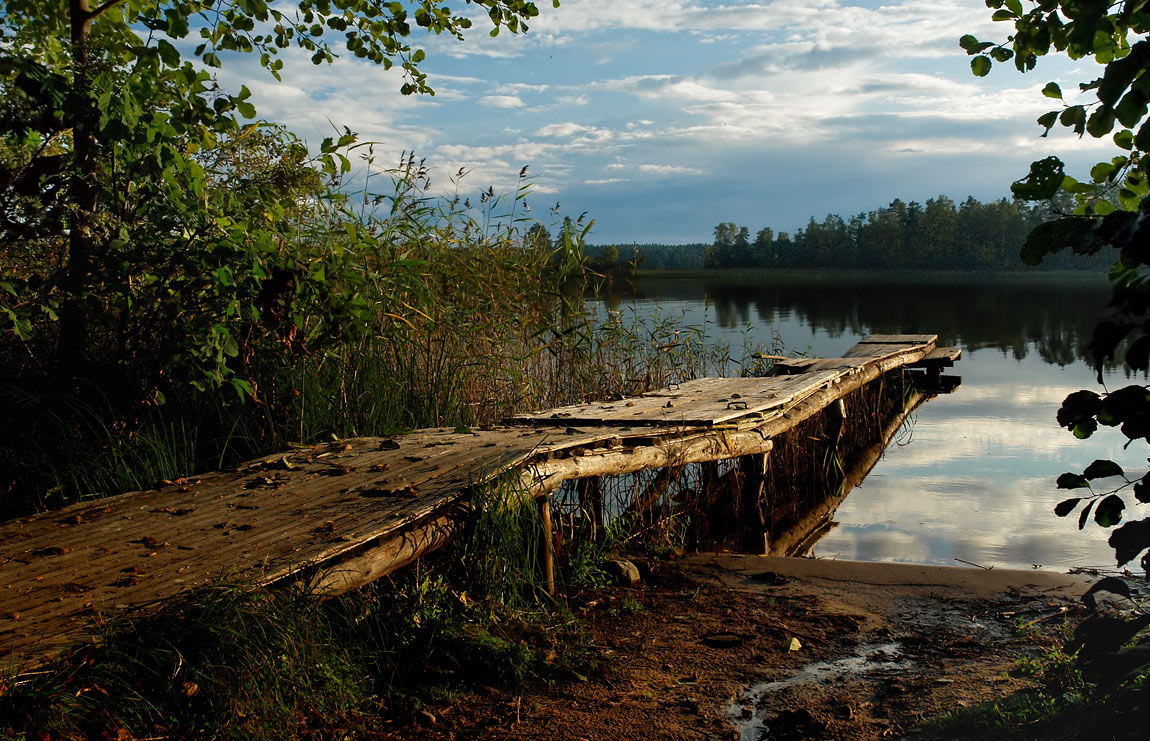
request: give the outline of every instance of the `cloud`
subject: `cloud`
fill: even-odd
[[[541,93],[547,91],[551,86],[547,84],[508,83],[498,85],[499,92],[515,94],[525,92]]]
[[[860,46],[865,42],[892,55],[937,54],[956,49],[957,28],[978,33],[993,28],[983,4],[962,0],[914,0],[865,8],[836,0],[781,0],[718,5],[698,0],[565,0],[558,9],[546,8],[530,24],[529,32],[519,37],[504,33],[493,39],[477,32],[490,26],[486,18],[474,10],[475,29],[463,44],[450,39],[428,39],[427,47],[453,55],[476,55],[496,58],[523,55],[530,50],[576,44],[598,62],[615,61],[635,44],[635,32],[664,36],[688,36],[708,46],[767,36],[783,41],[809,41],[808,60],[796,64],[821,65],[832,63],[844,47]]]
[[[884,95],[891,94],[898,96],[919,93],[930,93],[938,95],[961,95],[966,96],[977,95],[981,92],[978,86],[972,82],[960,82],[937,75],[918,73],[906,73],[892,72],[879,77],[871,77],[861,76],[855,79],[853,89],[843,89],[844,94]]]
[[[534,136],[552,139],[569,139],[565,146],[567,152],[580,151],[593,146],[596,152],[602,154],[605,150],[603,145],[615,138],[615,132],[606,129],[567,122],[558,124],[550,124],[542,127],[535,132]]]
[[[478,103],[485,106],[499,108],[520,108],[526,105],[517,95],[490,95],[479,98]]]
[[[688,241],[707,237],[706,213],[793,230],[797,216],[878,208],[894,196],[999,197],[1036,157],[1059,153],[1074,173],[1095,160],[1105,142],[1066,136],[1041,139],[1033,119],[1049,108],[1039,86],[1074,67],[1053,57],[1042,59],[1043,77],[1020,77],[1006,64],[984,79],[974,79],[956,37],[967,30],[989,40],[1002,37],[981,0],[888,0],[852,5],[842,0],[766,0],[716,3],[704,0],[566,0],[558,10],[542,6],[527,35],[486,36],[491,23],[472,7],[476,26],[463,44],[445,37],[411,37],[412,46],[429,49],[424,67],[437,96],[401,96],[402,70],[386,70],[346,54],[332,66],[313,66],[304,51],[285,50],[284,84],[274,83],[249,54],[226,60],[219,79],[229,90],[248,83],[261,115],[284,123],[314,144],[344,124],[375,142],[378,162],[392,162],[406,149],[428,158],[437,187],[451,188],[449,174],[466,165],[483,184],[514,184],[520,167],[530,163],[534,188],[593,210],[605,239]],[[680,208],[676,186],[685,178],[709,178],[690,209]],[[1069,91],[1096,71],[1085,69],[1062,86]],[[637,186],[625,198],[612,184],[626,178]]]
[[[570,122],[565,123],[549,124],[538,129],[535,133],[536,136],[549,137],[569,137],[581,133],[594,130],[590,127]]]
[[[638,93],[649,93],[663,91],[670,82],[680,79],[673,74],[658,74],[638,75],[615,79],[610,79],[594,83],[595,86],[611,92]]]
[[[638,166],[638,170],[643,173],[663,175],[680,174],[701,175],[705,171],[696,168],[668,165],[642,164]]]

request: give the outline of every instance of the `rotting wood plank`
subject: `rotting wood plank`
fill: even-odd
[[[21,632],[34,635],[42,620],[73,606],[75,615],[115,609],[116,605],[164,595],[151,589],[151,582],[166,574],[175,590],[210,582],[220,576],[222,563],[261,574],[258,581],[268,583],[291,576],[302,565],[333,559],[362,547],[365,540],[383,536],[445,505],[469,483],[476,483],[537,450],[539,442],[555,436],[548,431],[514,429],[491,433],[505,442],[479,442],[477,447],[437,445],[458,435],[443,431],[422,432],[409,437],[394,450],[378,451],[379,439],[351,441],[349,449],[332,445],[266,457],[240,467],[238,471],[195,479],[184,485],[82,505],[0,526],[0,556],[14,573],[0,568],[0,577],[10,584],[25,579],[24,604],[3,614],[19,616]],[[603,431],[569,436],[545,446],[552,453],[604,438]],[[396,501],[359,497],[358,490],[373,486],[396,487],[400,492]],[[40,528],[39,537],[18,538],[25,528],[41,526],[44,518],[54,518],[58,527]],[[363,475],[389,455],[396,466],[364,480]],[[77,587],[72,595],[48,578],[62,573]],[[424,494],[406,499],[402,489],[424,487],[431,480],[439,481]],[[88,525],[87,541],[100,546],[80,546],[75,527]],[[181,504],[196,503],[179,517],[167,499],[174,496]],[[178,550],[192,536],[199,541],[191,551]],[[205,561],[204,550],[211,550],[208,567],[190,568]],[[98,573],[108,582],[98,587],[92,581]],[[154,549],[141,542],[145,537],[155,541]],[[301,502],[299,490],[307,490],[307,502]],[[269,485],[245,488],[266,479]],[[6,632],[0,624],[0,646]],[[489,434],[467,435],[485,440]],[[454,465],[445,466],[439,461],[450,459]],[[467,467],[470,458],[481,465]],[[237,504],[244,510],[225,509]],[[323,532],[331,524],[330,538]]]
[[[858,345],[871,344],[909,344],[913,345],[922,344],[932,344],[937,342],[938,338],[938,334],[873,334],[865,337],[859,341]]]
[[[904,352],[914,357],[921,351],[917,347],[908,350],[890,354],[861,357],[852,357],[821,359],[807,368],[807,372],[838,371],[843,375],[848,375],[877,362],[883,361],[893,357],[900,357]]]
[[[925,348],[925,352],[929,352],[935,348],[934,343],[867,343],[863,342],[856,345],[843,354],[843,358],[881,358],[896,354],[913,352]]]
[[[831,368],[827,360],[807,359],[814,370],[798,376],[743,379],[704,379],[640,396],[647,409],[679,409],[682,419],[658,418],[642,424],[600,416],[575,428],[571,418],[523,426],[472,430],[423,429],[398,438],[363,438],[292,450],[252,461],[235,469],[0,524],[0,665],[10,667],[41,659],[85,634],[94,622],[227,577],[262,585],[305,576],[326,593],[352,588],[384,574],[449,539],[459,523],[449,515],[471,487],[516,469],[537,492],[550,490],[566,479],[756,454],[770,449],[770,438],[889,369],[937,357],[933,343],[914,344],[926,335],[868,337]]]
[[[347,495],[364,486],[362,482],[355,482],[349,471],[348,475],[340,477],[341,481],[334,481],[334,475],[331,483],[318,479],[310,483],[309,506],[314,507],[320,503],[327,504],[330,499],[348,499]],[[294,487],[308,484],[310,482],[300,480],[301,475],[306,478],[314,475],[314,470],[303,469],[285,477],[280,483],[281,487],[275,494],[281,510],[285,506],[291,507],[290,499]],[[147,527],[146,534],[140,534],[139,540],[146,538],[162,542],[170,537],[173,533],[160,527],[153,521]],[[445,469],[437,466],[423,471],[422,475],[414,476],[404,475],[400,480],[418,485],[438,473],[442,474]],[[243,522],[236,522],[230,526],[226,523],[212,523],[223,526],[217,529],[244,531]],[[100,540],[105,543],[115,538],[115,532],[111,533],[102,532]],[[384,479],[377,485],[394,486],[392,479]],[[114,529],[118,531],[124,529],[124,524],[117,524]],[[266,519],[269,511],[265,510],[260,516]],[[263,537],[269,533],[265,528],[261,528]],[[241,492],[240,496],[250,496],[250,492]],[[26,545],[23,550],[27,553],[28,549]]]
[[[913,355],[926,348],[928,352],[933,352],[938,335],[891,335],[871,335],[861,340],[839,358],[802,358],[777,360],[774,365],[775,373],[781,375],[801,375],[813,372],[829,370],[854,370],[878,358],[902,355]]]
[[[875,363],[880,363],[889,368],[892,360],[897,365],[907,365],[917,362],[934,350],[934,344],[860,343],[846,352],[842,358],[822,360],[808,367],[808,372],[823,370],[840,369],[849,372],[856,372]]]
[[[813,365],[821,360],[820,358],[802,357],[794,358],[776,357],[772,357],[773,363],[771,367],[771,371],[773,375],[791,375],[804,373]]]
[[[437,459],[449,453],[438,449],[413,463],[402,455],[425,448],[401,444],[394,450],[365,454],[381,440],[357,441],[349,450],[322,448],[261,459],[234,471],[200,478],[193,484],[128,495],[0,524],[0,577],[10,588],[0,592],[0,655],[14,651],[18,645],[47,646],[37,636],[46,624],[65,615],[80,616],[112,611],[122,604],[138,604],[217,579],[227,569],[264,571],[263,582],[289,575],[301,564],[335,556],[362,546],[362,540],[391,532],[441,507],[450,499],[441,485],[412,503],[354,496],[354,486],[390,485],[395,472],[339,471],[337,467],[361,464],[366,468],[385,454],[395,458],[401,479],[422,484],[445,471]],[[541,434],[523,436],[520,430],[508,430],[501,435],[504,444],[471,456],[477,461],[467,478],[480,482],[492,470],[529,456]],[[340,542],[328,545],[314,531],[335,517],[345,517],[358,525],[336,535]],[[244,513],[260,519],[248,521],[226,508],[230,499],[253,502]],[[196,523],[163,511],[195,502]],[[273,488],[245,490],[245,485],[269,473],[278,477]],[[411,438],[423,445],[443,439],[444,432]],[[181,543],[197,537],[191,552],[180,550]],[[52,645],[74,639],[75,635],[61,635]],[[293,469],[274,470],[286,459]],[[167,588],[153,589],[162,576]],[[296,489],[309,489],[305,502]],[[20,535],[39,530],[38,536],[27,538]],[[58,583],[79,585],[70,590]]]
[[[916,368],[921,367],[949,367],[953,366],[955,362],[961,358],[962,350],[956,347],[937,347],[921,360],[908,366]]]
[[[558,488],[564,481],[592,476],[618,475],[653,468],[662,468],[738,457],[742,455],[761,454],[770,451],[773,443],[756,430],[742,432],[731,432],[719,435],[701,435],[647,447],[612,451],[593,456],[556,459],[527,465],[522,475],[523,484],[537,494],[545,494]]]
[[[774,376],[758,378],[701,379],[664,390],[614,402],[574,405],[536,414],[516,416],[513,421],[544,425],[572,425],[576,424],[665,426],[674,424],[708,427],[743,418],[757,416],[795,401],[836,379],[839,374],[833,370],[823,370],[794,376]]]

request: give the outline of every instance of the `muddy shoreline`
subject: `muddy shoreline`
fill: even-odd
[[[420,739],[484,738],[501,739],[859,739],[930,736],[921,730],[949,711],[1028,690],[1033,680],[1016,671],[1016,658],[1036,653],[1035,632],[1054,630],[1078,611],[1076,598],[1088,588],[1088,578],[1049,572],[885,564],[721,554],[692,556],[653,565],[642,587],[581,594],[574,606],[587,625],[603,660],[596,672],[530,691],[470,690],[414,719],[397,719],[392,737]]]

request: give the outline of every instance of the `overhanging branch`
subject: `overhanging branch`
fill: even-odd
[[[120,3],[124,0],[108,0],[88,14],[87,20],[89,21],[93,20]]]

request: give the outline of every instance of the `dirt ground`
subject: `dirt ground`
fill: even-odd
[[[723,555],[691,557],[659,564],[637,589],[618,588],[590,595],[580,607],[603,661],[596,672],[524,694],[489,691],[465,694],[449,705],[431,708],[395,733],[397,739],[720,739],[743,740],[923,738],[922,724],[951,710],[1010,695],[1028,686],[1029,679],[1016,669],[1016,658],[1041,650],[1020,624],[1049,631],[1076,609],[1073,598],[1087,588],[1083,578],[1046,573]]]

